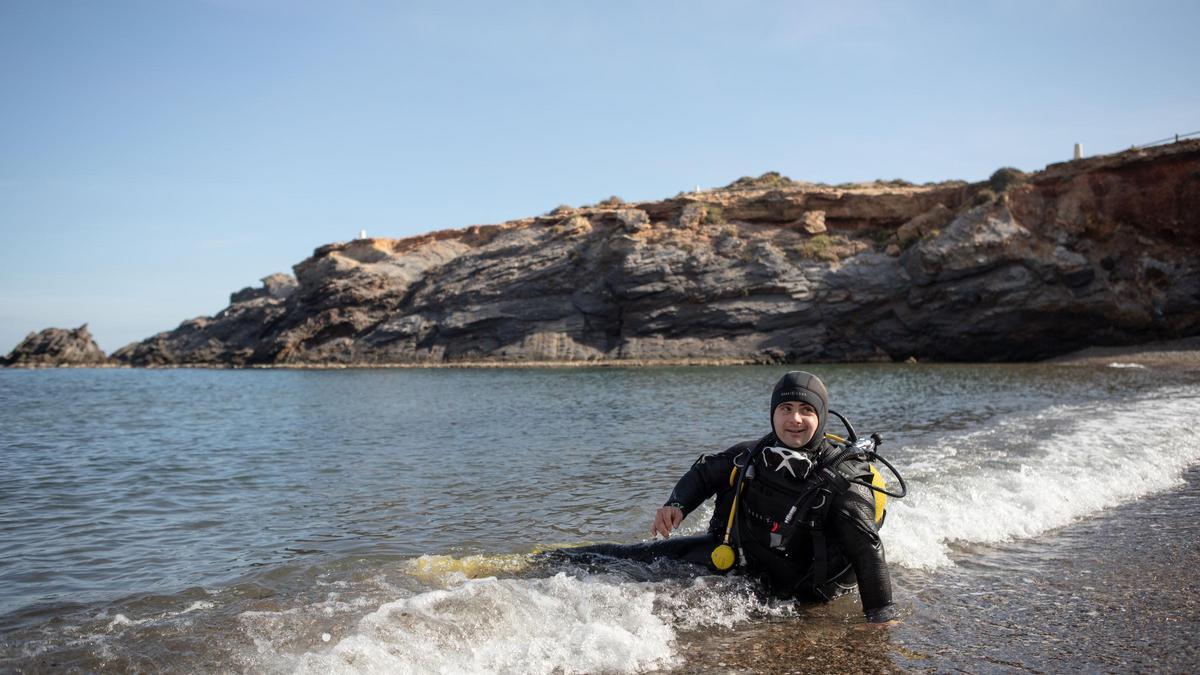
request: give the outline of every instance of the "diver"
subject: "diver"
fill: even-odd
[[[877,511],[875,492],[900,497],[883,489],[868,460],[880,457],[864,451],[844,417],[851,443],[824,432],[829,412],[827,388],[815,374],[792,370],[779,379],[771,395],[771,432],[757,440],[740,443],[720,453],[701,456],[676,484],[665,504],[656,512],[650,534],[663,536],[663,540],[633,545],[604,544],[568,550],[573,554],[593,554],[649,562],[663,557],[704,565],[720,573],[735,568],[760,579],[773,596],[825,602],[858,586],[865,616],[870,623],[885,623],[896,618],[883,544],[876,529],[883,510]],[[693,511],[715,494],[716,506],[706,534],[671,538],[670,534]]]

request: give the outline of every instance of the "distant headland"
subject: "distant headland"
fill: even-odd
[[[885,361],[1022,361],[1043,359],[1094,346],[1118,347],[1200,336],[1200,140],[1053,164],[1034,174],[1001,168],[987,181],[916,185],[901,181],[830,185],[794,181],[775,173],[743,178],[722,188],[684,193],[659,201],[628,204],[615,197],[587,207],[561,206],[544,215],[399,239],[365,238],[322,246],[286,274],[270,274],[259,288],[242,288],[216,316],[197,318],[104,356],[85,329],[50,329],[28,336],[3,362],[9,366],[294,367],[840,362]]]

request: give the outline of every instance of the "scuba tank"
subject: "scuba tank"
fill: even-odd
[[[711,559],[715,568],[722,571],[732,568],[738,560],[747,562],[743,548],[751,548],[756,554],[755,558],[770,567],[776,565],[760,559],[788,556],[794,536],[802,529],[810,532],[813,543],[813,586],[825,583],[825,560],[824,523],[833,500],[858,484],[875,492],[875,527],[881,527],[886,516],[887,497],[902,498],[907,494],[906,484],[896,468],[877,452],[882,439],[877,432],[864,439],[859,438],[847,418],[832,409],[828,413],[838,418],[846,429],[846,437],[825,433],[829,448],[813,462],[806,459],[811,465],[802,480],[789,482],[765,470],[762,476],[755,476],[755,459],[766,450],[764,442],[746,453],[743,464],[735,459],[729,482],[735,491],[722,542],[712,553]],[[889,491],[876,462],[887,468],[900,484],[900,492]],[[869,468],[869,474],[861,470],[863,462]],[[735,540],[739,548],[736,556],[733,547]]]
[[[847,418],[834,410],[829,410],[829,414],[836,417],[841,421],[847,432],[846,439],[830,433],[826,433],[826,439],[855,451],[847,456],[852,456],[856,453],[867,461],[872,477],[869,484],[858,481],[849,481],[870,488],[875,494],[875,523],[877,528],[882,526],[885,518],[888,497],[899,499],[907,495],[907,486],[902,476],[889,461],[878,453],[878,448],[882,443],[882,437],[877,433],[872,433],[867,439],[859,439]],[[900,493],[894,493],[887,490],[887,484],[879,470],[875,465],[876,461],[881,464],[897,479],[900,486]]]

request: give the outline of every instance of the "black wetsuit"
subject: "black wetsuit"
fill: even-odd
[[[641,544],[592,546],[578,551],[646,561],[666,557],[710,566],[711,551],[723,539],[735,491],[730,478],[736,461],[740,468],[753,453],[756,478],[746,481],[739,503],[732,544],[743,553],[741,568],[763,580],[774,595],[812,600],[827,600],[853,588],[857,581],[866,617],[875,623],[895,617],[883,546],[875,528],[875,494],[866,486],[851,484],[845,492],[834,495],[828,508],[818,510],[823,516],[798,529],[784,549],[771,548],[770,530],[783,520],[783,513],[762,513],[768,504],[792,503],[785,488],[800,490],[819,473],[815,470],[804,480],[795,480],[790,486],[780,480],[782,473],[766,465],[763,449],[778,443],[772,434],[760,440],[741,443],[717,454],[701,456],[675,486],[666,504],[680,508],[686,516],[715,494],[716,506],[706,534]],[[860,458],[850,457],[832,467],[848,480],[871,480],[869,465]],[[836,454],[837,448],[821,441],[808,454],[818,466]]]

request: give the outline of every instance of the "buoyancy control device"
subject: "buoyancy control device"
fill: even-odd
[[[788,467],[791,480],[781,471],[763,471],[763,463],[755,461],[765,452],[787,453],[786,449],[767,447],[761,443],[735,460],[729,483],[735,491],[722,543],[712,553],[711,560],[718,570],[729,570],[739,561],[746,562],[745,547],[759,552],[757,559],[794,554],[793,539],[802,530],[807,532],[811,541],[812,568],[810,574],[810,587],[818,587],[827,580],[824,526],[834,499],[858,484],[875,492],[875,526],[880,528],[885,520],[888,497],[901,498],[907,494],[907,486],[896,468],[877,452],[882,440],[878,432],[860,440],[847,418],[831,409],[828,413],[838,418],[846,429],[845,437],[826,432],[827,449],[818,455]],[[891,492],[875,463],[881,464],[895,477],[900,487],[899,492]],[[769,566],[783,561],[767,561]]]

